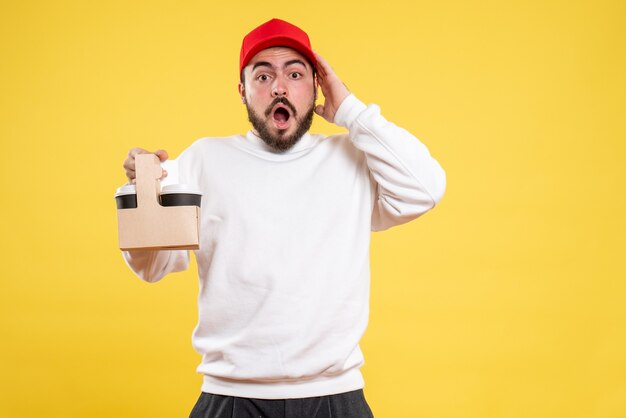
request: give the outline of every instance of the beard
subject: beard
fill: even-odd
[[[274,150],[280,152],[284,152],[292,148],[311,127],[314,113],[315,103],[315,97],[309,109],[305,113],[300,119],[295,108],[286,98],[276,98],[268,107],[264,113],[265,119],[258,114],[246,103],[246,107],[248,114],[248,118],[259,137],[270,147]],[[267,121],[271,114],[272,108],[278,103],[282,103],[290,109],[297,125],[295,132],[291,135],[287,135],[285,130],[278,130],[277,134],[273,135],[270,131],[267,125]]]

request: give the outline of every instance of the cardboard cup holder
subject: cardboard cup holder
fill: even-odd
[[[197,190],[184,185],[176,185],[166,186],[161,193],[159,180],[162,171],[158,157],[153,154],[140,154],[135,157],[136,181],[135,186],[129,185],[121,187],[115,195],[117,206],[119,246],[121,250],[199,249],[199,234],[201,193]]]

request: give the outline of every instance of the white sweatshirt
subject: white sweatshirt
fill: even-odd
[[[180,182],[197,185],[203,192],[200,249],[195,252],[199,274],[199,321],[193,333],[193,346],[203,357],[197,371],[205,375],[201,391],[225,395],[267,399],[313,397],[360,389],[364,385],[360,369],[364,359],[358,344],[368,323],[370,230],[377,231],[412,220],[434,207],[445,191],[445,173],[423,144],[409,133],[384,119],[376,105],[366,106],[351,94],[340,106],[335,117],[335,123],[349,129],[349,134],[328,136],[305,134],[292,149],[284,153],[276,153],[251,132],[244,136],[199,139],[178,157]],[[188,251],[124,252],[127,263],[138,276],[148,282],[158,281],[169,273],[186,269],[189,262]]]

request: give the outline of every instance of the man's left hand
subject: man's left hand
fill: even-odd
[[[345,98],[350,95],[350,91],[341,81],[330,66],[319,54],[315,53],[317,61],[317,70],[316,75],[318,83],[321,88],[325,101],[323,105],[317,105],[314,112],[321,116],[328,122],[333,123],[335,116],[337,110]]]

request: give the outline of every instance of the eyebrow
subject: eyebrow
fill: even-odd
[[[306,69],[306,65],[305,64],[302,60],[296,59],[288,61],[284,64],[284,67],[287,67],[294,64],[299,64],[305,67]]]
[[[253,65],[252,71],[254,71],[257,67],[261,67],[261,66],[265,67],[274,68],[274,66],[268,62],[264,61],[259,61]],[[301,60],[297,59],[295,59],[286,62],[283,67],[284,68],[294,64],[299,64],[306,68],[306,67],[305,63]]]
[[[257,67],[264,66],[271,68],[273,67],[269,62],[261,61],[256,63],[253,66],[252,71],[254,71]]]

